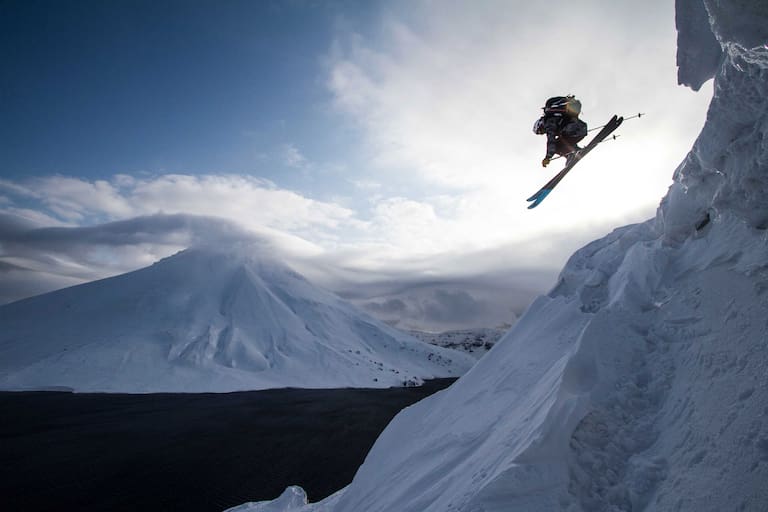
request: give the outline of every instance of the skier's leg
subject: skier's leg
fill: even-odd
[[[572,153],[581,149],[578,145],[579,142],[587,136],[587,124],[579,120],[574,120],[564,127],[560,137],[563,142],[564,148],[567,148],[567,153]]]
[[[562,156],[567,156],[571,154],[580,149],[572,139],[564,137],[560,137],[557,142],[556,153]]]

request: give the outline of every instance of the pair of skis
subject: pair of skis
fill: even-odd
[[[609,121],[585,147],[577,151],[574,156],[567,165],[538,191],[526,200],[531,203],[527,209],[536,208],[549,194],[554,188],[581,159],[599,144],[611,135],[622,123],[625,118],[614,115]]]

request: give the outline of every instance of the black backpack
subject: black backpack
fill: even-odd
[[[553,115],[560,116],[567,115],[571,117],[578,117],[581,111],[581,102],[572,95],[567,96],[558,96],[550,98],[546,101],[544,108],[543,108],[545,115]]]

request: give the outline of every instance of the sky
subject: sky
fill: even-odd
[[[709,82],[697,93],[676,84],[674,2],[654,0],[639,8],[632,2],[423,1],[198,1],[4,1],[0,3],[0,281],[0,303],[136,269],[198,242],[230,243],[239,238],[258,237],[305,275],[394,324],[433,330],[512,322],[535,296],[553,287],[559,270],[573,251],[617,227],[652,217],[672,178],[702,127],[713,88]],[[582,119],[595,128],[614,115],[647,114],[626,122],[615,141],[607,142],[581,163],[536,210],[528,210],[525,200],[559,170],[559,161],[542,170],[545,142],[530,129],[547,97],[574,93],[582,102]]]

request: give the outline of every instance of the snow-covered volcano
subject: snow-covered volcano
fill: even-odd
[[[380,436],[350,485],[322,502],[307,505],[302,489],[292,486],[278,500],[242,506],[252,512],[390,512],[713,511],[765,512],[768,508],[768,3],[764,1],[677,0],[680,81],[695,88],[715,74],[715,93],[704,129],[690,154],[675,172],[674,182],[653,220],[619,229],[579,250],[566,265],[554,290],[536,301],[514,327],[480,362],[453,386],[401,412]]]
[[[367,316],[330,293],[316,287],[281,263],[259,256],[253,245],[239,247],[190,249],[138,271],[28,299],[0,307],[0,389],[68,387],[80,391],[149,392],[216,392],[284,387],[382,387],[418,384],[425,378],[459,376],[474,363],[470,356],[422,343]]]

